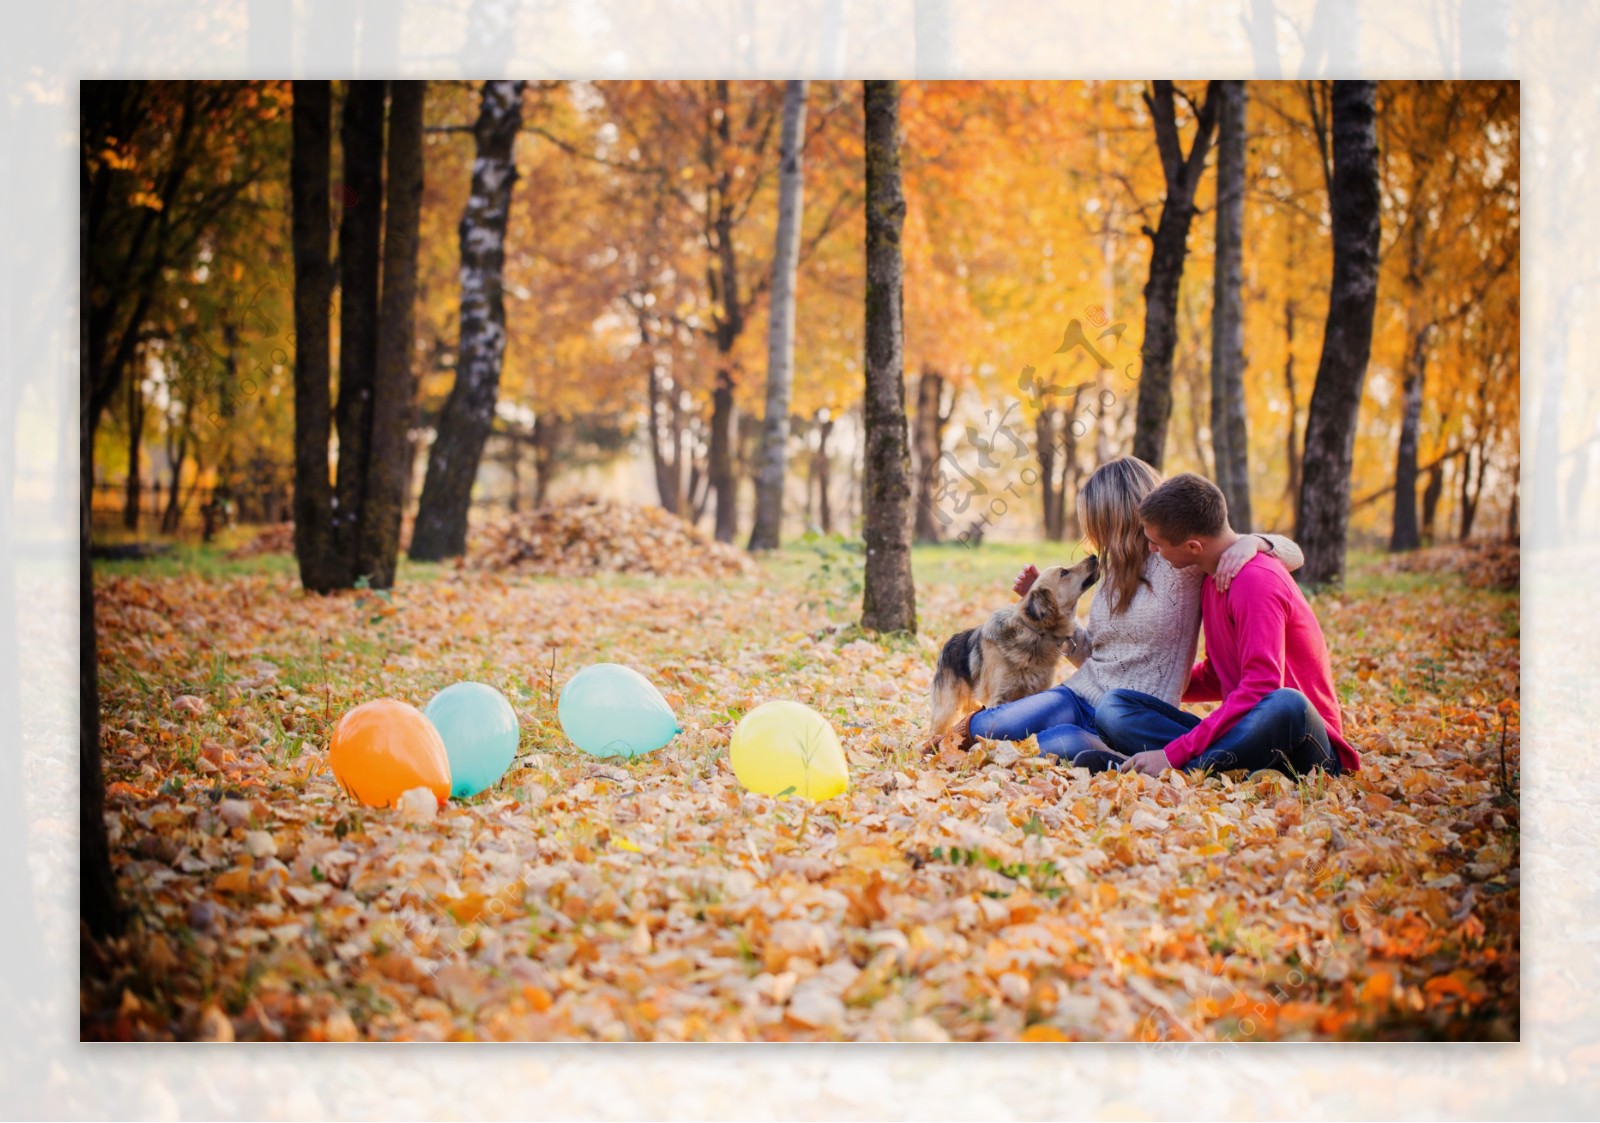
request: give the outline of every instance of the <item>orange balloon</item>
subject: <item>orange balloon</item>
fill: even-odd
[[[359,705],[345,713],[335,727],[329,747],[329,763],[343,791],[366,806],[386,807],[395,805],[404,792],[421,786],[430,789],[443,806],[451,792],[451,772],[443,740],[431,722],[414,706],[392,699],[379,699]]]

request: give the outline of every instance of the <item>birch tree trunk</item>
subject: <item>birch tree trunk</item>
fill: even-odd
[[[778,223],[772,279],[771,311],[769,315],[767,392],[762,436],[755,520],[749,544],[750,550],[775,549],[780,543],[783,499],[789,435],[789,417],[793,372],[796,273],[799,251],[804,188],[802,158],[806,112],[807,81],[786,82],[781,137]]]
[[[1247,530],[1253,526],[1248,461],[1248,433],[1243,386],[1244,350],[1242,295],[1242,232],[1245,161],[1246,89],[1244,81],[1217,81],[1215,88],[1219,103],[1214,288],[1212,331],[1212,373],[1211,432],[1216,481],[1224,493],[1232,525]]]
[[[373,588],[390,588],[394,582],[407,471],[410,465],[408,432],[416,399],[412,363],[415,347],[414,314],[416,299],[420,217],[423,189],[423,115],[426,81],[395,81],[392,90],[388,135],[386,210],[378,341],[365,498],[359,517],[357,572],[368,576]]]
[[[1332,99],[1333,176],[1330,186],[1333,250],[1333,266],[1324,342],[1309,409],[1303,463],[1303,481],[1295,533],[1307,559],[1296,577],[1307,587],[1343,581],[1350,500],[1349,489],[1356,421],[1370,353],[1378,279],[1380,228],[1380,204],[1376,123],[1376,83],[1369,81],[1335,81]]]
[[[901,182],[899,149],[898,84],[894,81],[864,82],[866,197],[866,262],[863,522],[866,553],[862,629],[882,632],[915,631],[917,625],[910,553],[910,476],[903,373],[902,260],[901,234],[906,208]]]
[[[329,475],[329,440],[331,425],[330,348],[331,267],[329,226],[331,143],[331,90],[329,81],[295,81],[293,88],[291,179],[292,238],[294,267],[295,379],[295,471],[293,513],[296,555],[303,588],[325,593],[335,586],[331,553],[331,487]]]
[[[435,561],[465,553],[469,502],[485,442],[492,426],[506,339],[502,283],[505,241],[513,185],[517,177],[513,146],[521,126],[523,81],[487,81],[483,85],[479,115],[474,127],[476,150],[471,190],[459,229],[461,256],[460,340],[456,379],[440,417],[436,439],[431,449],[409,552],[414,561]]]
[[[1213,82],[1197,114],[1196,131],[1189,153],[1185,157],[1176,122],[1173,82],[1155,81],[1143,97],[1153,120],[1166,183],[1166,194],[1157,230],[1143,229],[1153,242],[1148,278],[1144,291],[1146,315],[1133,453],[1159,470],[1162,465],[1172,402],[1172,363],[1176,343],[1179,290],[1186,256],[1186,241],[1194,214],[1194,198],[1214,129],[1217,99]]]
[[[358,551],[361,513],[365,500],[377,355],[382,220],[383,148],[386,83],[382,81],[348,82],[341,127],[344,184],[339,239],[340,332],[339,390],[335,413],[339,449],[332,516],[333,552],[338,586],[351,587],[359,576]]]

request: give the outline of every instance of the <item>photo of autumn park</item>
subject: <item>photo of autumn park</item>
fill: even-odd
[[[1520,1039],[1520,101],[1517,81],[302,80],[78,82],[81,407],[81,1038],[86,1041],[1067,1041],[1181,1043]]]

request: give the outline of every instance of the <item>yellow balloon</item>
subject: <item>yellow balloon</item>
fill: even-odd
[[[813,709],[794,701],[773,701],[762,704],[745,716],[736,728],[731,741],[730,756],[735,775],[743,787],[752,792],[772,796],[797,795],[817,802],[848,791],[849,783],[846,761],[839,740],[829,723]]]

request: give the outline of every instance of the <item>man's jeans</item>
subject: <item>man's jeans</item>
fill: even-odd
[[[1042,692],[979,711],[973,715],[969,727],[973,735],[989,739],[1020,741],[1031,735],[1037,735],[1041,755],[1052,755],[1069,761],[1086,749],[1104,750],[1106,746],[1096,731],[1096,709],[1063,683]]]
[[[1319,767],[1332,776],[1343,770],[1329,742],[1323,718],[1301,692],[1285,688],[1268,694],[1202,753],[1184,766],[1187,771],[1220,771],[1273,768],[1296,777]],[[1129,690],[1113,690],[1104,695],[1095,709],[1095,721],[1100,735],[1115,751],[1127,755],[1163,747],[1199,724],[1201,719],[1147,694]]]

